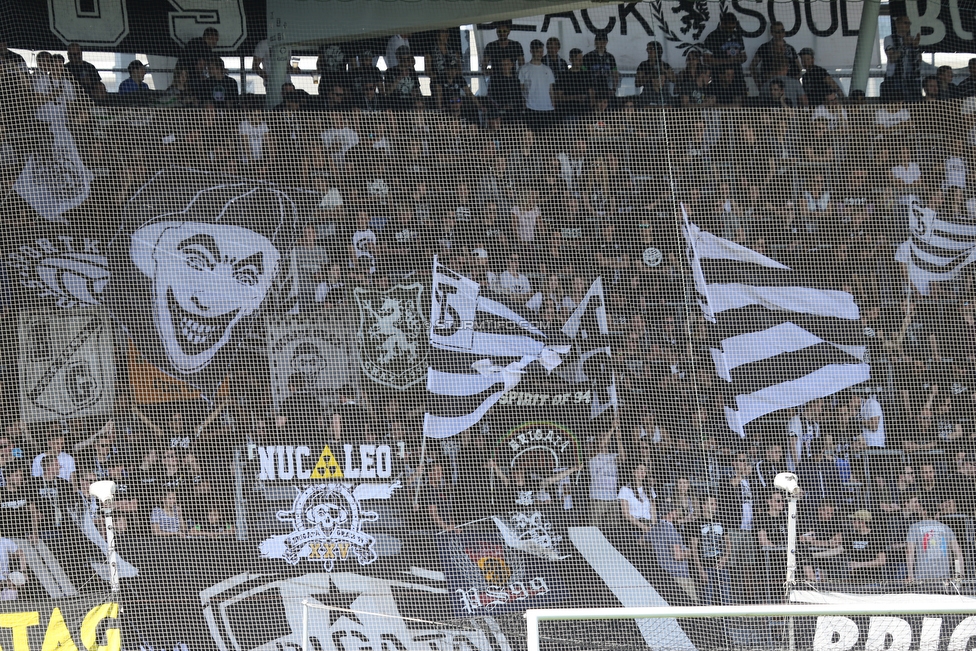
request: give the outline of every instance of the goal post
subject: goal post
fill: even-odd
[[[919,649],[923,651],[934,651],[940,648],[942,616],[958,616],[963,618],[950,632],[948,651],[966,651],[971,639],[976,641],[976,599],[961,598],[958,603],[933,602],[918,594],[919,599],[911,599],[900,605],[858,604],[794,604],[715,606],[676,606],[597,608],[533,609],[526,611],[528,651],[540,651],[540,621],[574,621],[672,619],[742,619],[820,617],[830,619],[818,621],[812,647],[814,651],[848,651],[857,645],[862,633],[851,617],[870,617],[871,621],[867,634],[868,644],[863,645],[866,651],[882,651],[888,649]],[[899,616],[928,616],[938,620],[937,625],[923,623],[920,634],[914,637],[911,626]],[[789,648],[795,648],[792,639]],[[670,648],[662,644],[661,649]]]

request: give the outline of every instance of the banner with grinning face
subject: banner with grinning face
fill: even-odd
[[[169,170],[160,173],[129,201],[120,232],[111,246],[113,279],[107,303],[145,357],[164,372],[212,394],[226,374],[239,342],[250,330],[252,319],[263,303],[289,249],[305,203],[313,201],[304,193],[287,191],[264,183],[185,170]]]

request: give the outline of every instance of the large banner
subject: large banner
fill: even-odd
[[[77,2],[73,0],[49,0],[45,2],[19,2],[15,0],[4,0],[0,5],[0,10],[6,18],[0,25],[0,34],[10,48],[63,50],[68,43],[76,42],[90,49],[176,56],[193,39],[201,36],[207,27],[218,29],[220,39],[215,49],[219,54],[235,54],[250,55],[256,42],[264,37],[266,30],[265,0],[232,0],[195,2],[184,0],[97,0],[90,2]]]
[[[306,321],[291,319],[269,320],[267,324],[268,342],[268,356],[271,373],[271,390],[276,410],[280,412],[291,398],[303,395],[312,398],[324,407],[335,403],[341,389],[353,394],[359,384],[356,363],[356,351],[350,325],[342,318],[324,317],[313,321]]]
[[[514,20],[510,38],[522,43],[527,59],[531,40],[555,37],[561,41],[561,56],[567,60],[570,49],[579,48],[585,53],[594,49],[594,35],[600,31],[608,34],[608,51],[613,54],[620,70],[633,72],[646,57],[647,41],[658,41],[664,48],[663,60],[676,68],[684,68],[684,56],[690,48],[701,47],[706,37],[717,28],[721,13],[729,11],[738,15],[750,60],[758,46],[770,39],[770,24],[778,20],[785,24],[787,42],[798,51],[805,47],[813,47],[818,64],[826,68],[848,68],[852,65],[857,39],[861,8],[861,2],[844,0],[753,3],[740,0],[723,0],[719,2],[650,0],[646,2],[620,4]],[[494,24],[478,24],[477,36],[480,54],[488,42],[495,40]]]
[[[114,402],[115,376],[112,325],[104,309],[91,308],[68,311],[55,310],[21,313],[19,325],[20,356],[19,360],[21,417],[29,423],[76,418],[110,412]]]
[[[129,201],[120,231],[112,244],[113,286],[108,302],[114,314],[121,322],[141,353],[159,369],[212,395],[228,371],[238,345],[264,301],[292,243],[306,193],[288,191],[263,183],[185,170],[161,171]]]
[[[902,0],[894,0],[891,4],[891,16],[908,15],[912,22],[912,34],[921,33],[920,45],[926,52],[947,52],[976,53],[976,0],[920,0],[909,2]]]

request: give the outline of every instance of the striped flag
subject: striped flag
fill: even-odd
[[[730,428],[743,437],[746,424],[764,415],[830,395],[869,379],[870,367],[866,360],[866,347],[860,343],[859,310],[850,293],[807,286],[789,267],[748,248],[700,230],[685,214],[684,232],[696,288],[704,315],[714,325],[711,330],[717,346],[710,349],[717,375],[730,384],[736,407],[726,406],[726,418]]]
[[[598,278],[560,332],[550,334],[502,303],[484,296],[479,284],[440,265],[435,257],[431,297],[430,341],[431,347],[427,380],[428,407],[424,422],[424,435],[434,438],[450,437],[476,425],[492,407],[528,373],[555,373],[557,378],[568,384],[599,383],[608,364],[610,351],[606,341],[608,333],[602,283]],[[616,394],[611,380],[594,393],[591,406],[591,417],[598,416],[611,406],[616,410]],[[598,362],[596,357],[605,358],[605,363]]]
[[[896,251],[895,260],[907,265],[909,279],[922,295],[929,294],[929,282],[952,280],[964,268],[976,259],[976,220],[963,215],[941,216],[935,210],[921,205],[917,197],[911,195],[907,200],[908,215],[911,235]]]

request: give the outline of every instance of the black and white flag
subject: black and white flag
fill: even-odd
[[[474,426],[501,397],[517,385],[530,364],[537,361],[548,372],[562,363],[561,355],[569,353],[572,346],[561,334],[551,337],[533,323],[502,303],[483,296],[479,284],[440,265],[435,256],[431,296],[430,335],[431,352],[427,378],[428,408],[424,423],[424,435],[435,438],[450,437]]]
[[[609,344],[609,330],[602,278],[598,277],[593,283],[562,327],[562,332],[572,340],[573,352],[555,372],[565,382],[576,385],[587,384],[592,392],[590,419],[598,418],[609,408],[617,411],[617,400],[615,378],[610,368],[611,352]]]
[[[19,359],[21,418],[30,423],[69,419],[109,413],[113,407],[115,374],[112,326],[108,314],[101,308],[81,308],[67,311],[53,308],[47,310],[21,313],[19,321]]]
[[[566,391],[582,391],[581,384],[594,393],[590,402],[590,418],[597,418],[609,408],[616,410],[616,392],[610,365],[609,335],[602,281],[598,278],[559,332],[549,336],[535,323],[525,319],[501,303],[483,296],[479,284],[447,269],[435,262],[431,315],[431,350],[427,381],[428,409],[425,419],[425,435],[437,438],[450,437],[473,426],[529,373],[534,371],[530,366],[534,361],[568,386]]]
[[[726,405],[726,418],[731,429],[744,437],[744,426],[755,419],[778,410],[798,406],[815,399],[825,397],[867,380],[870,373],[865,347],[859,343],[859,309],[850,293],[804,286],[790,268],[746,247],[702,231],[685,214],[684,234],[688,245],[688,256],[703,313],[715,326],[712,331],[719,346],[710,350],[718,375],[731,385],[735,398],[735,408]]]
[[[910,281],[922,295],[929,295],[929,283],[951,280],[976,259],[976,219],[962,214],[943,216],[931,208],[922,206],[915,195],[906,200],[911,237],[900,245],[895,254],[896,261],[906,264]]]

